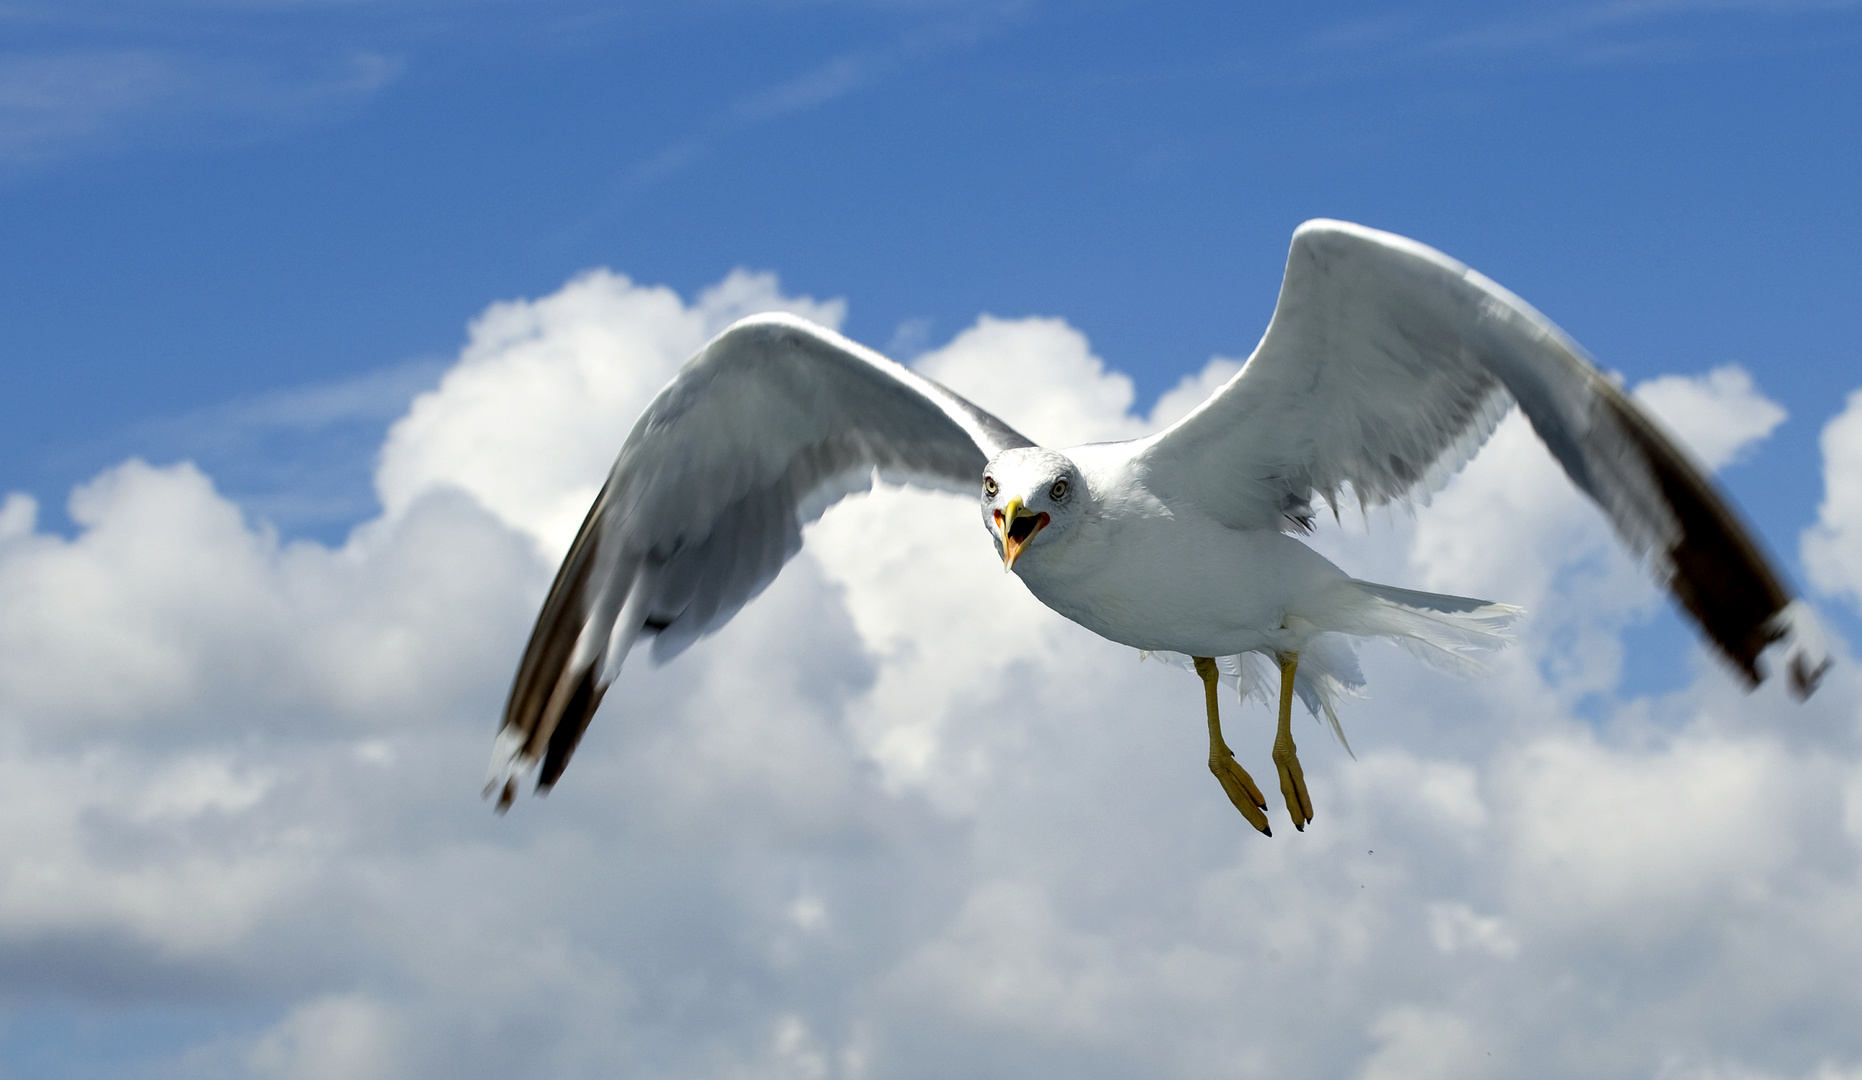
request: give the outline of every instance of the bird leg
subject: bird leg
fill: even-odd
[[[1305,824],[1312,820],[1313,812],[1290,728],[1295,676],[1298,659],[1297,653],[1284,653],[1279,655],[1281,682],[1277,731],[1272,750],[1272,758],[1278,770],[1281,791],[1296,829],[1303,831]]]
[[[1273,834],[1263,810],[1267,803],[1252,778],[1237,762],[1221,735],[1217,698],[1218,677],[1213,658],[1195,657],[1192,664],[1204,683],[1208,726],[1210,738],[1209,767],[1234,805],[1255,828],[1268,836]]]

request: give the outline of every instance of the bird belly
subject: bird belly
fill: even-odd
[[[1222,656],[1254,650],[1293,651],[1323,627],[1315,624],[1345,573],[1299,541],[1274,531],[1229,529],[1211,522],[1189,527],[1180,518],[1157,527],[1145,523],[1107,530],[1102,538],[1018,561],[1015,569],[1038,600],[1103,637],[1143,650],[1170,651],[1202,656]]]

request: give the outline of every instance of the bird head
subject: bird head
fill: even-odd
[[[1040,536],[1048,544],[1066,532],[1075,517],[1077,504],[1088,495],[1076,464],[1060,453],[1035,447],[1006,450],[987,463],[982,482],[981,499],[984,524],[994,538],[1006,572]]]

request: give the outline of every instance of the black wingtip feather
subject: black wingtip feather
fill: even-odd
[[[591,666],[583,674],[554,727],[538,777],[537,788],[540,793],[552,786],[560,777],[599,705],[606,688],[597,684],[595,669]]]
[[[1678,528],[1678,535],[1664,555],[1672,575],[1667,586],[1713,644],[1754,687],[1766,677],[1758,657],[1785,633],[1775,618],[1791,600],[1756,541],[1706,479],[1634,406],[1614,394],[1606,397],[1629,440],[1644,457]],[[1793,659],[1792,682],[1806,697],[1822,672],[1797,671],[1808,665],[1801,656]]]
[[[1826,656],[1813,666],[1809,659],[1803,653],[1792,657],[1789,666],[1789,676],[1792,693],[1800,701],[1807,700],[1817,689],[1824,675],[1832,667],[1833,659]]]

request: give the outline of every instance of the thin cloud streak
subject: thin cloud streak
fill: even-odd
[[[713,152],[717,144],[746,129],[817,108],[880,83],[916,64],[946,52],[971,47],[1006,29],[1020,18],[1028,5],[1019,2],[993,7],[988,12],[914,28],[887,46],[836,56],[795,78],[746,95],[704,123],[699,130],[646,157],[630,170],[626,187],[631,191],[647,187],[679,172]]]
[[[114,461],[133,456],[159,462],[192,461],[207,470],[221,491],[256,519],[282,530],[286,536],[338,541],[354,526],[380,512],[371,482],[381,442],[390,424],[404,412],[408,401],[437,384],[447,365],[422,359],[336,382],[289,388],[140,422],[104,442],[87,444],[60,455],[53,465],[66,472],[80,470],[79,461]]]
[[[362,52],[296,65],[151,49],[121,49],[79,52],[24,54],[0,57],[0,168],[19,169],[50,164],[75,156],[116,151],[130,146],[239,142],[269,137],[284,130],[346,116],[396,80],[406,67],[400,57]]]
[[[1715,16],[1741,16],[1775,23],[1855,10],[1857,0],[1817,0],[1770,2],[1763,0],[1620,0],[1610,3],[1550,8],[1542,13],[1474,23],[1458,29],[1443,29],[1418,14],[1402,13],[1342,23],[1307,36],[1303,50],[1311,55],[1380,55],[1393,65],[1404,67],[1451,58],[1472,62],[1524,57],[1580,65],[1666,63],[1755,46],[1745,39],[1728,40],[1703,20]],[[1363,73],[1362,69],[1327,65],[1318,70],[1328,78]],[[1817,28],[1806,26],[1802,44],[1813,48],[1823,41],[1809,37]]]
[[[1763,0],[1620,0],[1612,3],[1558,9],[1544,17],[1501,21],[1437,38],[1428,48],[1438,52],[1500,55],[1557,50],[1561,47],[1599,47],[1577,39],[1599,31],[1640,26],[1693,16],[1736,14],[1780,18],[1849,10],[1857,6],[1852,0],[1824,0],[1820,2],[1767,2]]]

